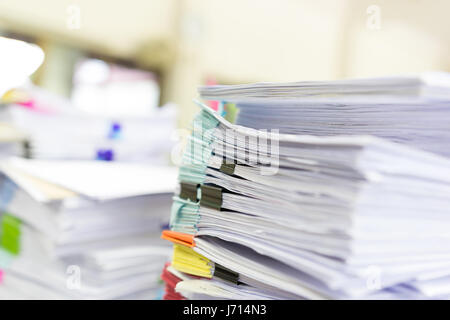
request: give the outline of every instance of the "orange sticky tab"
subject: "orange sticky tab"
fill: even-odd
[[[178,232],[167,230],[163,230],[161,238],[179,244],[189,247],[195,247],[194,236],[189,234]]]

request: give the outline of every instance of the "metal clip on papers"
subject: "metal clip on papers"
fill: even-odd
[[[180,194],[180,198],[194,202],[198,202],[198,199],[197,192],[199,184],[192,183],[188,182],[180,182],[180,188],[181,186]]]
[[[201,185],[201,193],[200,206],[216,209],[216,210],[220,210],[222,205],[222,190],[220,187],[216,187],[208,185]]]
[[[239,274],[216,263],[214,266],[214,277],[216,277],[234,284],[238,284]]]
[[[236,165],[234,163],[228,164],[224,162],[221,165],[219,170],[224,173],[229,175],[233,175],[234,173],[235,167]]]

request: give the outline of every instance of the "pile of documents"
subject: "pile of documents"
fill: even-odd
[[[37,299],[124,299],[131,298],[140,299],[159,298],[162,292],[161,270],[170,257],[170,246],[160,239],[161,230],[167,223],[177,172],[169,167],[97,161],[52,161],[12,158],[1,162],[0,204],[2,212],[0,216],[0,282],[0,298]]]
[[[239,112],[236,124],[259,129],[278,129],[280,133],[323,136],[342,135],[372,135],[450,157],[450,151],[446,144],[450,139],[450,89],[450,75],[443,73],[430,73],[419,76],[345,80],[325,82],[269,83],[250,85],[200,87],[200,92],[205,99],[220,100],[235,102]]]
[[[53,160],[97,160],[162,164],[169,163],[171,149],[175,142],[172,136],[175,129],[176,115],[176,105],[169,104],[159,108],[147,116],[122,116],[118,117],[94,115],[75,108],[66,100],[36,89],[28,90],[23,89],[19,92],[11,93],[3,99],[9,103],[0,113],[0,121],[11,125],[22,132],[29,142],[26,151],[27,157],[31,158]]]
[[[0,103],[0,159],[9,157],[14,156],[24,156],[25,147],[26,143],[26,137],[22,131],[17,128],[7,121],[2,121],[2,113],[3,115],[9,106]]]
[[[450,94],[448,76],[440,74],[430,78],[389,78],[318,83],[266,84],[204,87],[200,90],[202,98],[234,103],[239,107],[238,126],[229,122],[216,112],[200,103],[202,110],[194,120],[178,176],[179,185],[172,208],[170,230],[164,230],[162,237],[174,243],[172,262],[164,271],[169,290],[168,298],[211,299],[450,299],[450,159],[441,155],[448,153],[450,130]],[[390,110],[398,125],[383,126],[386,109]],[[358,120],[367,130],[353,124],[359,108]],[[400,99],[411,100],[411,105],[396,104]],[[313,118],[318,121],[304,129]],[[423,81],[433,79],[435,86]],[[291,119],[289,126],[283,126],[283,122]],[[424,126],[431,131],[422,133]],[[435,152],[423,151],[438,148]]]
[[[24,134],[19,130],[7,123],[0,122],[0,159],[7,158],[13,156],[24,156],[25,151],[27,142]]]

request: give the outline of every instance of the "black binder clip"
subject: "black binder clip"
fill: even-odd
[[[32,157],[32,151],[31,144],[29,140],[24,140],[22,143],[23,157],[27,159],[31,159]]]
[[[181,186],[180,194],[180,198],[182,198],[186,200],[189,200],[193,202],[198,202],[197,194],[198,184],[191,183],[187,182],[180,182],[180,188]]]
[[[232,283],[237,285],[239,281],[239,274],[224,267],[216,263],[214,267],[214,271],[213,276]]]
[[[236,165],[234,163],[230,164],[225,163],[225,160],[221,165],[219,170],[224,173],[229,175],[233,175],[234,173],[235,167]]]
[[[216,187],[208,185],[202,185],[200,186],[201,190],[201,194],[200,205],[206,207],[216,209],[216,210],[220,210],[222,205],[222,190],[220,187]]]

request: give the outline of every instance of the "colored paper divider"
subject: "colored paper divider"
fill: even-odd
[[[21,223],[22,224],[21,220],[5,212],[1,220],[1,234],[0,245],[7,251],[17,256],[20,252]]]
[[[167,240],[168,240],[174,243],[183,245],[191,248],[195,247],[194,236],[192,235],[174,231],[167,230],[163,230],[161,238]]]

